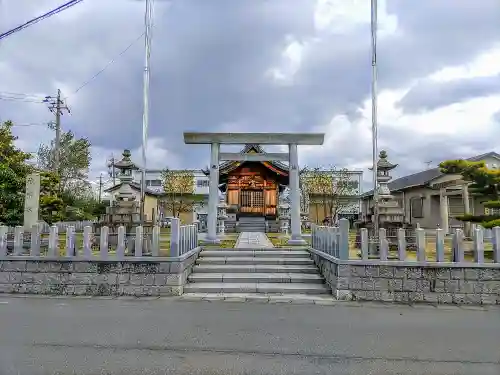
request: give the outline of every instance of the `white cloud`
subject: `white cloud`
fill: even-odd
[[[462,79],[468,79],[473,78],[494,76],[500,74],[500,45],[499,45],[481,54],[470,62],[466,64],[458,66],[452,66],[443,68],[429,76],[430,79],[440,82],[444,82]]]
[[[301,67],[305,55],[313,44],[319,43],[329,34],[339,34],[348,35],[354,28],[371,23],[371,11],[370,2],[366,0],[317,0],[315,9],[314,18],[315,35],[300,41],[292,35],[287,36],[286,41],[281,57],[281,61],[274,67],[268,70],[267,75],[271,77],[276,83],[283,85],[290,85],[294,83],[294,77]],[[397,17],[388,13],[386,0],[381,0],[378,4],[378,37],[383,38],[388,35],[396,33],[397,29]]]
[[[315,15],[314,19],[316,30],[320,33],[322,32],[342,34],[347,33],[356,27],[371,22],[371,3],[367,0],[317,0]],[[382,0],[378,2],[378,10],[377,14],[379,35],[382,36],[396,32],[397,28],[397,17],[388,13],[386,0]]]
[[[282,84],[292,84],[294,76],[300,68],[302,62],[305,44],[298,41],[292,36],[288,36],[286,46],[282,53],[282,60],[278,66],[270,69],[268,73],[272,78],[275,81]]]

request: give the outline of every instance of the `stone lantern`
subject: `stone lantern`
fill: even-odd
[[[227,209],[228,205],[226,204],[225,197],[220,198],[220,202],[217,207],[218,230],[218,233],[223,234],[225,233],[225,219],[226,221],[228,217],[227,214]]]
[[[126,229],[127,237],[126,241],[127,245],[127,254],[132,255],[134,251],[134,240],[136,228],[142,224],[144,231],[145,239],[152,231],[153,223],[141,223],[140,200],[132,187],[133,181],[133,171],[139,168],[132,162],[130,150],[126,149],[122,153],[123,158],[114,164],[114,168],[118,171],[117,176],[120,182],[117,195],[112,201],[110,206],[106,208],[106,214],[102,216],[100,221],[94,225],[94,232],[98,233],[100,227],[105,226],[109,227],[109,242],[111,246],[117,243],[117,234],[119,226],[124,226]],[[149,241],[144,241],[143,248],[144,253],[149,253]]]
[[[290,217],[290,204],[286,202],[284,202],[279,204],[278,209],[278,217],[280,225],[280,231],[286,234],[288,233]]]

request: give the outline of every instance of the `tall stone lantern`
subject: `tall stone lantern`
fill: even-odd
[[[217,207],[218,230],[218,233],[223,234],[225,233],[225,219],[226,221],[228,217],[227,214],[227,210],[228,204],[227,206],[225,197],[220,198],[220,202]]]
[[[141,225],[140,202],[131,185],[133,181],[133,171],[138,169],[131,159],[131,150],[125,149],[122,155],[124,157],[113,165],[118,171],[117,176],[120,182],[117,194],[109,207],[106,208],[106,213],[102,216],[100,221],[94,225],[94,232],[98,232],[99,227],[106,226],[109,228],[109,243],[112,245],[117,243],[117,234],[119,226],[125,226],[127,235],[127,254],[133,254],[134,240],[136,228]],[[152,230],[153,223],[147,224],[143,225],[145,238]],[[148,254],[149,245],[149,241],[144,241],[144,252]]]

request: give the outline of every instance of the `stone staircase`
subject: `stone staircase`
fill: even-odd
[[[323,303],[334,302],[331,292],[306,250],[282,249],[261,249],[229,250],[220,249],[216,250],[202,250],[184,289],[183,299],[194,300],[204,299],[249,300],[261,300],[287,302],[299,301],[313,303]]]
[[[238,222],[237,231],[241,233],[244,232],[258,232],[265,233],[266,231],[266,225],[265,218],[263,217],[240,217]]]

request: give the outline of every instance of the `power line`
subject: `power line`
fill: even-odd
[[[123,50],[115,57],[108,62],[104,67],[95,74],[88,80],[86,81],[80,86],[75,90],[73,94],[77,93],[87,85],[90,83],[100,75],[120,57],[124,54],[137,42],[144,36],[145,32],[144,32],[135,39]]]
[[[89,79],[76,89],[73,94],[77,93],[95,79],[101,74],[108,68],[112,65],[123,55],[135,44],[145,36],[147,30],[145,30],[124,49],[115,57],[109,61],[106,65]],[[151,5],[148,6],[149,11],[148,11],[150,19],[149,34],[149,39],[152,39],[152,32],[155,26],[154,21],[154,10],[155,0],[151,0]],[[167,0],[169,7],[172,5],[171,1]]]
[[[52,130],[54,130],[54,123],[52,122],[49,122],[45,123],[35,123],[19,124],[15,123],[11,126],[16,127],[31,127],[35,126],[36,127],[46,127]]]
[[[66,3],[42,15],[32,19],[6,32],[0,34],[0,40],[1,40],[36,23],[51,16],[69,8],[83,1],[84,0],[71,0]]]
[[[15,93],[7,92],[0,92],[0,100],[7,101],[16,101],[27,102],[42,103],[44,99],[42,96],[30,94]]]

